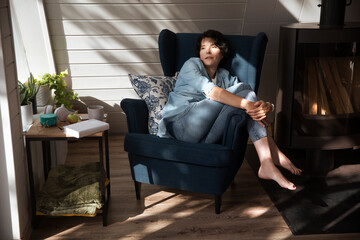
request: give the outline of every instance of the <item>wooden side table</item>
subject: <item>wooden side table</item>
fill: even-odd
[[[57,126],[45,127],[40,124],[40,120],[38,117],[25,135],[29,177],[30,189],[32,212],[32,224],[34,228],[37,227],[38,220],[36,213],[36,201],[31,155],[31,147],[30,145],[32,141],[41,141],[42,145],[44,170],[45,181],[51,166],[50,146],[49,142],[55,140],[80,140],[63,133],[63,127],[69,124],[65,122],[58,122]],[[100,176],[100,187],[101,197],[103,205],[102,210],[103,226],[107,226],[107,218],[108,202],[110,198],[110,178],[109,155],[108,134],[108,130],[97,133],[81,138],[80,139],[94,139],[98,140],[99,152]],[[105,144],[105,169],[104,166],[104,150],[103,141]],[[108,185],[105,187],[106,177],[109,181]],[[105,195],[105,191],[107,191],[107,196]]]

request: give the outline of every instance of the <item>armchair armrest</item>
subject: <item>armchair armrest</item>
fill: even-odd
[[[138,99],[132,99],[126,98],[128,99],[123,99],[121,102],[121,107],[125,113],[126,115],[128,128],[128,132],[131,133],[141,133],[148,134],[148,109],[146,104],[144,100]]]
[[[226,121],[227,121],[225,127],[223,137],[222,145],[226,146],[232,149],[239,148],[240,150],[240,145],[247,144],[248,135],[246,127],[247,119],[248,121],[248,116],[245,112],[245,111],[238,109],[230,113]]]

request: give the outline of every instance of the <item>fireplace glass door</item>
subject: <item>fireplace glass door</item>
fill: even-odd
[[[360,42],[349,42],[345,43],[298,43],[296,51],[295,63],[293,115],[293,126],[292,133],[293,137],[302,136],[313,136],[317,137],[326,136],[340,136],[356,134],[360,134]]]

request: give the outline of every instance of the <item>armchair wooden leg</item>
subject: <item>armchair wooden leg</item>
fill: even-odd
[[[215,212],[216,214],[220,214],[221,203],[222,195],[214,195],[215,203]]]
[[[141,185],[141,182],[134,181],[135,188],[136,194],[136,199],[139,200],[140,200]]]

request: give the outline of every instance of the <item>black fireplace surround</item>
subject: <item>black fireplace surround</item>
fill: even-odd
[[[350,23],[343,26],[322,28],[319,24],[293,24],[281,27],[280,34],[279,69],[279,78],[280,84],[277,96],[277,107],[275,125],[275,139],[279,145],[294,148],[317,149],[328,150],[350,148],[360,145],[360,23]]]

